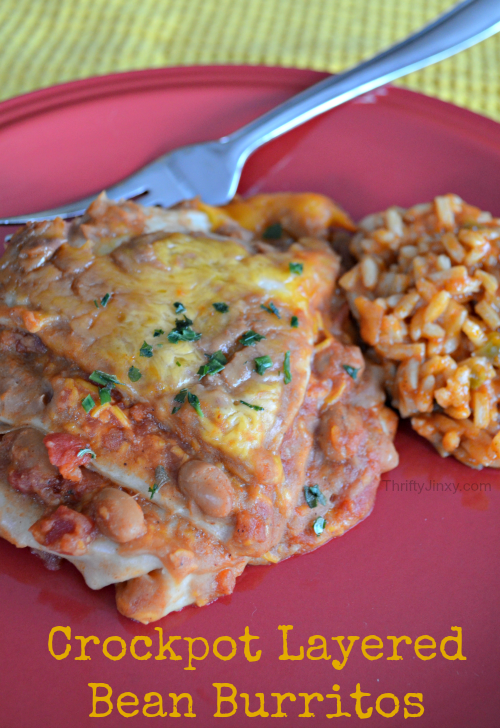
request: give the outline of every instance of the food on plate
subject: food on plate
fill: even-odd
[[[168,210],[143,207],[133,202],[113,203],[101,195],[81,218],[69,223],[59,220],[26,225],[12,238],[0,263],[0,534],[16,545],[37,550],[52,567],[59,556],[73,562],[93,589],[116,583],[117,605],[122,614],[147,624],[191,603],[202,605],[233,590],[236,578],[248,564],[269,564],[311,550],[346,531],[370,513],[381,473],[398,464],[393,442],[397,417],[384,404],[381,367],[365,361],[350,337],[348,306],[334,294],[339,261],[330,244],[337,230],[353,231],[349,217],[325,196],[309,194],[281,194],[236,200],[224,208],[212,208],[195,200]]]
[[[385,385],[401,417],[411,417],[412,428],[431,442],[442,456],[452,455],[471,467],[500,467],[500,425],[498,407],[500,396],[500,306],[499,284],[500,220],[466,203],[456,195],[448,194],[435,199],[432,203],[417,205],[407,210],[395,207],[363,219],[349,249],[358,262],[339,281],[346,292],[352,312],[358,320],[362,339],[368,344],[372,359],[384,366]]]

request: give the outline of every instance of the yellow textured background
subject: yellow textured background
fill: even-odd
[[[174,65],[243,63],[305,67],[336,72],[354,64],[409,34],[452,5],[448,0],[0,0],[0,100],[39,88],[70,80],[119,71]],[[500,120],[500,34],[458,56],[405,78],[401,84],[472,109]]]

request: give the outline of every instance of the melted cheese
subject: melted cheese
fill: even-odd
[[[137,237],[124,241],[122,236],[112,250],[110,243],[88,241],[77,247],[65,241],[50,260],[21,278],[4,281],[4,298],[38,316],[46,319],[36,333],[53,352],[75,362],[90,374],[95,368],[116,376],[121,383],[120,388],[130,399],[152,403],[159,419],[191,438],[193,430],[210,448],[217,448],[231,458],[243,462],[249,474],[255,471],[255,454],[273,438],[273,445],[278,446],[290,421],[296,415],[307,386],[315,325],[311,310],[332,286],[336,265],[331,253],[308,243],[292,246],[287,252],[274,251],[252,254],[235,239],[219,240],[173,232],[160,238]],[[233,387],[209,376],[199,383],[198,369],[220,345],[229,356],[245,330],[255,329],[266,337],[257,347],[246,347],[241,365],[248,376]],[[175,313],[174,302],[181,302],[200,340],[171,343],[167,336],[184,315]],[[187,403],[179,415],[172,416],[175,395],[185,387],[199,397],[204,418],[193,417]],[[262,376],[255,373],[254,358],[264,355],[271,356],[274,366]],[[290,384],[284,383],[283,362],[286,351],[291,351],[293,376]],[[141,378],[133,383],[127,374],[132,365],[141,371]],[[229,306],[229,313],[219,313],[212,305],[222,301]],[[300,262],[304,268],[299,276],[290,271],[292,262]],[[300,329],[290,327],[291,316],[301,314]],[[140,354],[144,342],[153,348],[149,358]],[[242,404],[241,400],[264,408],[258,412]],[[265,309],[272,302],[279,312],[279,317]],[[110,297],[105,307],[98,304],[106,293]],[[278,462],[275,477],[281,477]]]

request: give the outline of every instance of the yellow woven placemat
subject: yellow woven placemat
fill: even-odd
[[[401,39],[452,5],[451,0],[0,0],[0,100],[39,88],[70,80],[118,71],[174,65],[243,63],[305,67],[336,72],[349,66]],[[467,107],[500,120],[500,34],[462,54],[404,79],[403,85]]]

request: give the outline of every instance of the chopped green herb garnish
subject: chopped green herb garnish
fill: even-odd
[[[177,343],[180,341],[197,341],[202,337],[201,333],[194,332],[191,328],[187,327],[181,331],[174,330],[168,334],[168,340],[172,343]]]
[[[220,350],[209,356],[209,361],[204,365],[200,366],[197,373],[198,373],[200,379],[207,375],[215,374],[223,370],[227,362],[227,360],[225,356]]]
[[[95,370],[89,375],[89,379],[95,383],[103,386],[108,387],[115,384],[121,384],[121,383],[116,376],[107,373],[99,370]]]
[[[290,262],[289,265],[290,272],[294,274],[299,275],[303,273],[303,264],[298,262]]]
[[[141,347],[139,352],[140,356],[148,358],[151,358],[153,355],[153,347],[150,345],[145,341],[144,341]]]
[[[157,337],[162,335],[165,333],[164,330],[160,329],[155,329],[153,335],[155,337]]]
[[[96,457],[95,453],[89,448],[84,448],[77,453],[77,457],[81,457],[87,454],[89,454],[91,455],[91,459],[95,459]]]
[[[266,338],[266,337],[253,331],[254,330],[249,330],[243,334],[240,340],[243,346],[254,346],[258,342]]]
[[[229,311],[229,307],[228,304],[222,302],[218,302],[212,304],[216,311],[220,312],[221,313],[225,313]]]
[[[254,361],[255,365],[255,369],[259,375],[263,375],[268,368],[272,367],[273,363],[271,357],[267,355],[263,355],[265,356],[257,357]]]
[[[175,302],[173,305],[176,312],[177,313],[182,313],[186,311],[186,309],[184,305],[180,302]]]
[[[268,306],[261,304],[261,309],[265,310],[270,313],[275,315],[279,318],[282,318],[281,317],[277,308],[273,302],[271,301]]]
[[[326,525],[326,521],[323,517],[319,517],[314,521],[313,525],[313,529],[316,534],[318,536],[322,534],[325,529]]]
[[[172,413],[173,414],[180,410],[182,405],[185,401],[188,391],[187,389],[181,389],[178,394],[174,397],[174,401],[179,402],[179,406],[174,406]]]
[[[142,374],[139,369],[134,366],[131,366],[128,371],[128,376],[131,382],[137,382],[142,376]]]
[[[174,398],[174,401],[181,403],[174,407],[171,414],[174,414],[180,410],[185,401],[187,395],[187,401],[195,410],[200,417],[204,417],[203,413],[201,409],[199,398],[194,394],[190,392],[186,389],[182,389]]]
[[[181,363],[178,361],[176,361],[176,365],[179,367],[181,367]]]
[[[296,328],[300,327],[299,326],[299,320],[297,316],[292,316],[291,319],[290,323],[291,327]]]
[[[258,411],[262,411],[265,409],[262,407],[257,405],[251,404],[245,401],[241,400],[240,399],[240,404],[242,404],[254,410]]]
[[[203,413],[201,409],[199,398],[194,394],[188,391],[187,397],[189,403],[197,413],[200,417],[204,417]]]
[[[88,413],[95,407],[95,402],[90,394],[89,394],[82,400],[81,404],[85,411]]]
[[[110,388],[106,387],[99,390],[100,403],[103,404],[110,403],[111,401],[111,397]]]
[[[290,351],[285,352],[284,363],[284,368],[283,366],[284,374],[284,383],[287,384],[291,382],[292,380],[292,376],[290,368]]]
[[[165,468],[161,464],[155,468],[155,481],[152,487],[148,488],[148,492],[150,492],[150,499],[152,499],[158,490],[170,480]]]
[[[110,293],[106,293],[103,297],[100,302],[100,306],[105,308],[111,297]],[[99,308],[99,303],[95,298],[94,300],[94,304],[96,308]]]
[[[177,319],[175,323],[175,327],[168,335],[168,340],[172,343],[176,343],[179,341],[196,341],[200,339],[202,335],[192,330],[191,327],[193,321],[184,314],[184,319]]]
[[[148,490],[149,494],[150,492],[150,499],[152,500],[154,496],[158,490],[160,486],[155,482],[152,487],[149,487]]]
[[[281,223],[277,222],[277,223],[272,224],[267,227],[262,234],[263,239],[272,240],[276,240],[281,238],[283,231]]]
[[[359,371],[360,370],[349,365],[342,365],[343,368],[352,379],[355,380],[357,379],[357,375]]]
[[[320,490],[318,485],[313,485],[304,487],[304,494],[307,505],[311,508],[316,508],[318,504],[326,505],[326,498]]]

